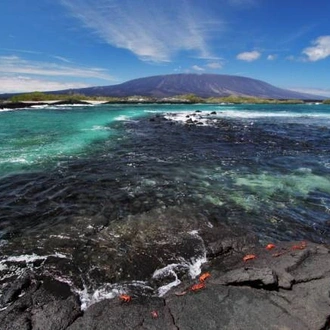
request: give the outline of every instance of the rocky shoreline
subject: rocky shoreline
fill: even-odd
[[[256,236],[239,227],[228,226],[219,221],[214,221],[214,226],[201,225],[201,215],[189,221],[198,221],[199,235],[205,245],[207,262],[202,267],[203,278],[190,279],[186,276],[182,278],[182,283],[161,297],[151,294],[137,294],[129,291],[112,299],[106,299],[90,306],[82,311],[80,298],[69,285],[58,280],[51,273],[51,267],[45,272],[36,273],[30,270],[20,277],[7,282],[0,300],[0,330],[48,330],[163,329],[225,329],[232,330],[237,329],[330,330],[330,246],[323,244],[318,244],[306,241],[292,242],[260,242]],[[171,118],[185,124],[185,128],[190,130],[195,126],[204,126],[204,121],[212,120],[212,113],[208,114],[210,119],[205,119],[198,112]],[[181,245],[170,244],[173,249],[183,249],[194,252],[195,242],[190,238],[180,240]],[[168,225],[172,231],[167,230],[167,237],[178,236],[178,227]],[[157,126],[167,121],[162,117],[158,116],[149,119]],[[147,252],[149,257],[155,250],[153,245]],[[149,212],[150,222],[154,219],[153,213]],[[171,219],[170,208],[165,218]],[[156,242],[157,235],[148,241]],[[155,223],[155,234],[160,231]],[[135,223],[141,218],[135,216]],[[181,231],[188,232],[186,227]],[[144,221],[147,216],[143,214]]]
[[[77,104],[86,105],[93,104],[95,103],[91,101],[87,102],[83,101],[76,100],[78,101],[65,100],[63,101],[56,100],[52,101],[43,101],[37,102],[39,101],[33,102],[6,102],[0,103],[0,110],[3,109],[16,109],[29,108],[42,105],[68,105]]]
[[[0,312],[0,330],[25,330],[48,329],[56,330],[148,329],[304,329],[322,330],[330,329],[330,265],[329,250],[328,246],[306,242],[283,242],[265,247],[258,243],[250,243],[241,237],[230,241],[217,241],[213,256],[208,263],[204,265],[204,271],[211,275],[202,282],[195,281],[186,281],[170,291],[163,297],[134,296],[129,298],[121,297],[99,302],[82,311],[80,307],[79,297],[71,292],[68,285],[47,277],[39,278],[30,273],[18,279],[9,286],[1,298],[1,305],[7,307]],[[194,286],[197,282],[203,285]]]

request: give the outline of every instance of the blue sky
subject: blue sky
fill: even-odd
[[[330,0],[151,0],[1,0],[0,5],[0,93],[53,90],[117,84],[132,79],[151,75],[181,73],[210,73],[240,75],[262,80],[279,87],[330,96]]]

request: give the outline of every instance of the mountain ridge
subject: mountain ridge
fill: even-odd
[[[289,99],[312,100],[325,100],[326,96],[315,95],[279,88],[261,80],[241,76],[218,74],[207,74],[181,73],[177,74],[158,75],[133,79],[117,85],[100,86],[52,91],[44,92],[48,94],[81,94],[90,97],[116,97],[123,98],[133,96],[149,97],[158,99],[172,97],[189,94],[193,94],[199,97],[205,98],[234,96],[243,97],[252,97],[268,99],[288,100]],[[4,94],[0,95],[3,98],[23,93],[12,93],[10,94]]]
[[[137,95],[160,98],[165,97],[171,97],[186,94],[194,94],[200,97],[223,97],[233,95],[247,97],[253,97],[277,99],[323,99],[323,96],[302,93],[280,88],[263,81],[247,77],[230,75],[210,74],[194,74],[180,74],[158,75],[134,79],[120,84],[107,86],[100,86],[60,91],[56,91],[59,93],[71,92],[83,94],[87,96],[129,97],[127,96]]]

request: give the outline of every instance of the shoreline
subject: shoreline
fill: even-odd
[[[172,289],[163,297],[155,297],[120,295],[112,299],[105,299],[90,306],[83,312],[79,298],[67,284],[48,277],[37,277],[30,273],[26,273],[10,285],[5,294],[1,298],[2,308],[6,302],[6,307],[0,311],[1,330],[50,329],[68,330],[135,329],[258,329],[271,329],[329,329],[330,279],[330,251],[327,246],[308,242],[280,242],[263,246],[259,244],[249,244],[245,237],[228,242],[224,240],[218,241],[218,253],[204,265],[202,277],[185,281],[179,286]]]
[[[227,102],[204,102],[200,103],[192,102],[188,100],[170,100],[172,99],[146,100],[140,99],[134,100],[130,99],[126,100],[127,99],[112,101],[84,100],[85,99],[69,100],[63,100],[57,99],[59,100],[35,101],[19,101],[21,102],[4,101],[0,102],[0,110],[7,109],[13,109],[28,108],[36,106],[46,105],[70,105],[74,104],[89,105],[116,104],[130,104],[134,105],[139,104],[173,104],[171,105],[180,104],[185,104],[189,105],[194,104],[224,105],[256,104],[270,105],[293,104],[291,105],[300,104],[329,104],[327,103],[323,103],[319,101],[313,100],[304,100],[302,101],[298,100],[295,102],[288,102],[281,100],[275,100],[276,102],[262,102],[252,103],[254,102],[239,102],[235,103]]]
[[[329,246],[307,242],[290,242],[286,241],[261,243],[249,232],[250,228],[243,230],[242,226],[223,226],[215,223],[212,228],[208,226],[199,230],[200,239],[194,241],[191,246],[195,251],[196,241],[201,242],[206,251],[206,261],[202,267],[202,273],[210,273],[210,277],[203,281],[186,277],[182,278],[182,283],[168,292],[162,297],[138,293],[129,288],[125,291],[119,291],[114,299],[105,299],[89,306],[86,310],[82,310],[80,297],[66,284],[58,280],[58,276],[48,277],[50,273],[35,274],[30,271],[25,273],[15,281],[11,279],[1,298],[0,308],[7,308],[0,312],[1,329],[10,330],[21,329],[25,330],[48,329],[73,330],[84,329],[88,330],[119,329],[208,329],[329,329],[330,281],[330,269]],[[180,118],[180,130],[195,131],[199,141],[202,137],[201,131],[196,129],[201,122],[198,112]],[[161,122],[172,128],[176,125],[157,115],[144,122],[153,125],[155,132],[161,129]],[[130,218],[136,224],[138,220],[145,221],[148,213],[150,222],[159,228],[155,222],[156,214],[149,211]],[[234,142],[245,144],[240,136],[235,136]],[[201,224],[201,215],[195,211],[196,221]],[[183,212],[183,220],[191,219],[187,212]],[[64,260],[53,260],[55,268]],[[164,218],[173,219],[173,213],[169,212]],[[166,237],[177,237],[177,228],[173,234]],[[151,249],[150,255],[154,255],[156,249]],[[274,243],[275,247],[267,248],[270,243]],[[121,293],[129,296],[120,299]],[[165,130],[170,135],[176,131]],[[165,280],[172,280],[174,276],[170,276]],[[136,128],[132,122],[130,127]],[[222,125],[223,130],[229,128]],[[178,208],[182,211],[182,203]],[[40,262],[36,264],[36,272]],[[161,130],[159,136],[164,136]],[[151,238],[150,242],[157,241]],[[256,139],[261,139],[259,134]],[[141,261],[137,268],[141,267]]]
[[[55,100],[52,100],[48,101],[37,101],[29,102],[31,101],[13,102],[6,102],[0,103],[0,109],[15,109],[30,108],[36,106],[40,106],[45,105],[43,106],[52,105],[70,105],[74,104],[89,105],[97,105],[104,104],[107,102],[101,101],[92,101],[94,100],[86,101],[81,100],[71,101]]]

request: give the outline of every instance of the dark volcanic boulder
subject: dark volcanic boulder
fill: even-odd
[[[71,293],[70,288],[67,284],[63,283],[47,278],[40,280],[36,280],[30,277],[29,282],[29,286],[24,288],[25,290],[21,292],[21,297],[14,302],[0,313],[0,330],[65,330],[81,313],[79,299]],[[25,275],[23,283],[28,283]],[[18,292],[8,289],[7,291]],[[16,283],[15,288],[18,288]]]
[[[39,105],[39,103],[33,102],[3,102],[5,103],[0,103],[0,109],[13,109],[26,108],[31,107],[37,105]]]

